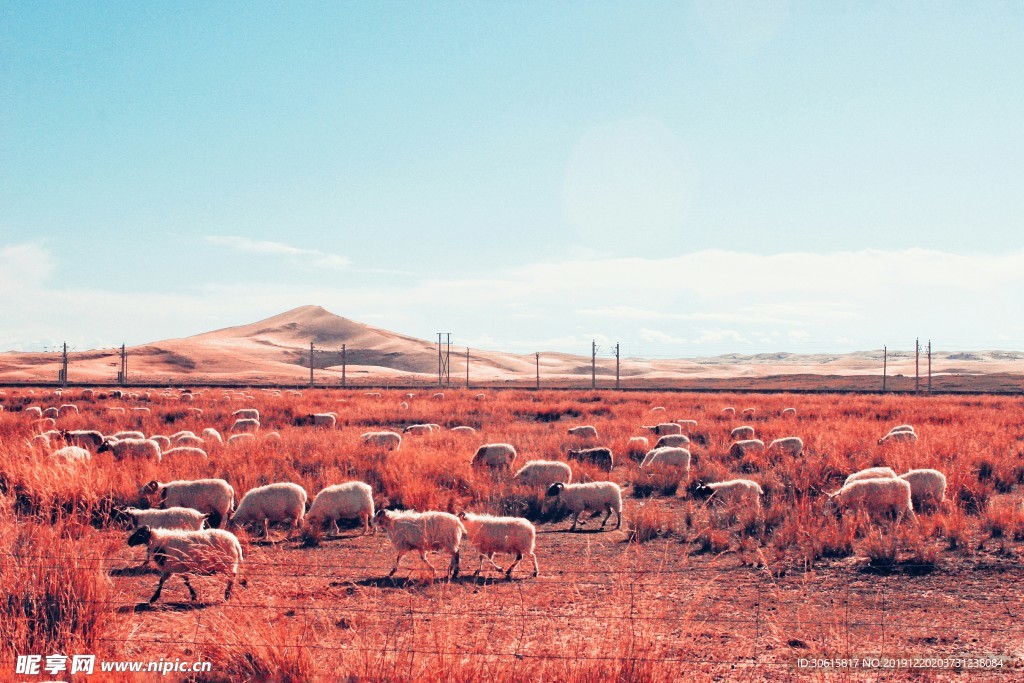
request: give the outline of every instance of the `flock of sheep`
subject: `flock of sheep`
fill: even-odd
[[[306,529],[313,533],[327,526],[337,535],[339,520],[359,520],[364,534],[383,529],[397,554],[389,576],[394,576],[404,555],[415,550],[433,574],[437,572],[425,553],[436,550],[450,555],[447,576],[458,576],[462,540],[469,539],[480,552],[479,574],[486,561],[509,577],[524,558],[532,560],[534,577],[540,573],[535,549],[536,527],[527,519],[465,512],[376,510],[371,485],[356,480],[325,486],[307,508],[308,494],[298,483],[278,482],[251,489],[236,503],[235,489],[223,478],[144,483],[139,491],[152,507],[124,509],[134,524],[128,546],[146,545],[146,563],[154,562],[161,574],[150,603],[158,600],[167,577],[180,573],[194,601],[197,597],[188,577],[192,574],[225,574],[228,578],[225,599],[229,598],[243,561],[242,546],[232,530],[242,527],[257,527],[268,537],[270,524],[286,524],[293,533]],[[210,426],[197,435],[187,430],[168,436],[123,431],[109,436],[93,430],[56,430],[55,418],[78,409],[71,403],[55,408],[26,407],[23,412],[51,428],[32,437],[31,445],[45,447],[54,459],[70,464],[86,463],[94,453],[110,452],[115,459],[206,458],[205,444],[226,442],[218,431]],[[503,442],[480,445],[470,463],[499,477],[508,472],[513,482],[545,491],[545,499],[562,506],[572,517],[571,531],[577,529],[583,512],[594,518],[603,513],[600,529],[616,514],[615,530],[622,524],[622,488],[612,481],[573,482],[573,467],[561,460],[531,460],[511,474],[518,454],[514,446]],[[640,472],[674,471],[682,484],[689,483],[692,496],[733,512],[747,510],[760,515],[764,492],[757,482],[747,479],[713,482],[689,482],[691,435],[698,424],[693,420],[679,420],[641,427],[659,438],[652,449],[646,436],[631,437],[626,452],[640,462]],[[861,508],[874,517],[915,518],[914,505],[920,510],[943,503],[946,486],[945,475],[935,470],[912,470],[901,475],[884,466],[852,473],[839,490],[828,495],[827,509],[836,513]],[[776,439],[765,446],[750,425],[732,428],[729,455],[738,458],[761,452],[801,456],[805,444],[797,435]],[[566,458],[610,472],[615,466],[614,453],[605,446],[570,449]],[[261,426],[259,410],[248,408],[235,411],[228,441],[253,438]],[[361,440],[368,447],[385,451],[399,451],[404,436],[395,430],[363,433]],[[335,429],[338,415],[320,412],[295,419],[295,424]],[[899,425],[879,440],[879,444],[917,440],[913,426]],[[598,441],[598,430],[590,424],[569,428],[568,434],[581,441]],[[432,423],[405,426],[406,435],[429,434],[442,428]],[[493,562],[496,553],[508,554],[512,561],[505,569]],[[450,430],[467,436],[476,432],[471,426],[456,426]],[[795,408],[786,408],[783,417],[795,416]],[[725,408],[722,416],[735,416],[734,408]],[[182,394],[180,401],[191,402],[191,394]]]

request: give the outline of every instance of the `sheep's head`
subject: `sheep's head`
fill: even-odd
[[[127,546],[135,546],[147,544],[152,536],[152,532],[149,526],[144,525],[137,528],[127,540]]]
[[[691,494],[694,498],[701,499],[707,499],[714,493],[714,489],[701,481],[697,481],[691,488]]]
[[[547,490],[544,497],[557,497],[561,493],[564,488],[564,483],[557,482],[552,484]]]
[[[113,445],[117,442],[113,439],[107,438],[109,439],[105,439],[97,449],[97,454],[110,451],[113,451]]]

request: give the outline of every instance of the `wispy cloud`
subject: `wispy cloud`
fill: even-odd
[[[344,269],[350,265],[350,260],[346,257],[313,249],[305,249],[278,242],[257,240],[239,236],[205,236],[205,241],[215,245],[249,253],[284,256],[306,265],[321,268]]]

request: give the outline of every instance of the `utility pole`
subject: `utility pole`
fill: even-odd
[[[62,360],[61,370],[59,372],[59,378],[62,388],[66,388],[67,386],[68,363],[67,346],[66,342],[63,343]]]
[[[616,377],[615,388],[618,389],[620,388],[620,344],[616,343],[615,349],[616,367]]]
[[[120,352],[120,369],[118,373],[118,382],[121,387],[127,385],[127,356],[125,344],[123,342]]]
[[[887,378],[887,347],[883,345],[883,373],[882,390],[883,394],[886,390]]]
[[[932,349],[931,340],[928,340],[927,349],[927,391],[930,396],[932,392]]]
[[[309,386],[311,389],[314,385],[314,343],[310,341],[309,363],[310,371],[309,382]]]
[[[536,351],[535,356],[536,380],[536,389],[539,390],[540,388],[540,380],[539,363],[540,353]]]
[[[470,349],[467,345],[466,352],[466,389],[470,389]]]
[[[438,386],[443,386],[450,383],[450,361],[451,333],[442,333],[438,332]],[[447,341],[442,343],[442,335],[447,334]]]
[[[596,340],[592,340],[592,389],[596,389],[596,355],[597,349]]]
[[[920,348],[919,338],[915,338],[915,394],[919,394],[919,364]]]
[[[341,351],[342,373],[342,377],[341,381],[342,387],[346,387],[346,344],[343,343]]]

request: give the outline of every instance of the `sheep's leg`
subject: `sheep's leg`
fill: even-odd
[[[430,563],[427,557],[424,549],[420,549],[419,554],[422,560],[429,566],[431,570],[432,576],[436,576],[436,569],[434,565]]]
[[[579,510],[574,514],[573,523],[570,529],[570,531],[574,531],[577,527],[578,522],[580,514]]]
[[[160,596],[165,580],[171,575],[167,573],[162,573],[159,580],[158,585],[155,592],[149,600],[149,604],[153,604]]]
[[[338,526],[336,518],[331,518],[331,533],[334,535],[340,535],[340,530]]]
[[[152,549],[148,548],[146,554],[143,560],[139,566],[138,564],[138,568],[143,568],[147,567],[151,559],[152,555]]]
[[[615,528],[617,530],[621,528],[621,510],[616,510],[617,520],[617,522]],[[610,511],[609,513],[609,518],[610,516]]]
[[[483,569],[485,559],[486,555],[485,553],[480,553],[479,560],[479,564],[477,569],[474,573],[474,577],[480,575]]]
[[[370,532],[370,526],[369,522],[370,516],[368,513],[362,513],[361,515],[363,523],[363,536]]]
[[[506,571],[500,566],[494,562],[493,558],[495,553],[491,552],[488,556],[488,560],[492,566],[500,571]]]
[[[450,564],[449,571],[451,578],[455,578],[459,575],[460,554],[458,550],[457,550],[452,554],[452,558]]]
[[[396,572],[398,568],[401,559],[405,553],[405,551],[398,551],[395,562],[394,566],[391,571],[388,575],[388,577],[392,577]]]
[[[603,530],[612,513],[613,509],[610,505],[607,509],[607,513],[603,520],[600,526]]]
[[[539,566],[535,552],[531,552],[530,555],[532,558],[534,566],[534,571],[533,576],[538,578],[539,574]]]
[[[269,519],[264,517],[263,524],[263,538],[269,538]]]
[[[188,589],[190,594],[191,601],[194,602],[197,600],[197,594],[195,590],[190,582],[187,574],[182,574],[183,581]]]
[[[224,596],[226,601],[230,599],[234,582],[234,576],[229,577],[227,585]]]
[[[506,579],[511,581],[513,571],[517,565],[522,561],[523,555],[521,552],[517,552],[516,555],[515,561],[510,565],[506,571]]]

